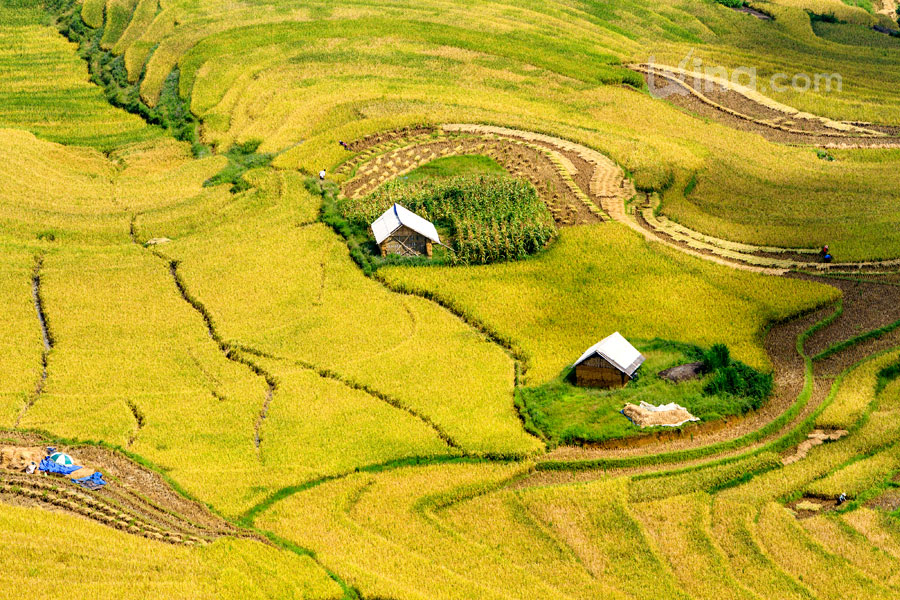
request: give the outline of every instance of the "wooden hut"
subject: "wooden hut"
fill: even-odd
[[[395,254],[403,256],[417,256],[424,255],[432,258],[433,243],[441,244],[438,234],[433,224],[425,219],[415,214],[398,204],[394,204],[372,224],[371,228],[382,255]]]
[[[590,348],[576,361],[575,365],[576,382],[578,386],[589,387],[614,388],[621,387],[633,378],[634,374],[645,359],[620,333],[616,332]]]

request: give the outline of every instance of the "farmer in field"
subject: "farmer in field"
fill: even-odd
[[[830,253],[828,245],[824,245],[820,253],[821,256],[824,262],[828,263],[832,262],[833,258]]]
[[[326,175],[326,171],[327,170],[323,169],[319,172],[319,179],[323,181],[324,181]]]

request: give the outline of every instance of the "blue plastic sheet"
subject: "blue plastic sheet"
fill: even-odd
[[[89,476],[77,479],[72,479],[72,481],[88,489],[96,489],[105,485],[108,483],[104,481],[100,472],[96,472]]]
[[[83,467],[75,465],[67,466],[61,465],[49,459],[49,457],[45,457],[41,461],[38,468],[39,471],[43,471],[55,474],[68,475],[77,470],[81,469]]]

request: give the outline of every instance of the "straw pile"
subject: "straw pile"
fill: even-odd
[[[698,421],[699,419],[690,414],[684,407],[674,403],[658,406],[652,405],[642,401],[640,405],[626,404],[622,412],[627,417],[636,425],[640,427],[666,426],[675,427],[691,421]]]

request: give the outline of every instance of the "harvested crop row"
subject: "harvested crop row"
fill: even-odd
[[[356,166],[354,176],[342,186],[342,193],[349,198],[358,198],[373,191],[379,186],[389,181],[400,179],[415,168],[442,157],[472,154],[489,156],[505,167],[511,176],[529,181],[537,190],[559,224],[568,225],[597,222],[599,209],[589,201],[585,202],[579,196],[580,189],[566,177],[567,173],[561,166],[554,164],[552,154],[534,145],[530,146],[524,142],[491,136],[471,135],[452,135],[447,138],[440,137],[436,140],[431,136],[417,143],[378,155]]]

